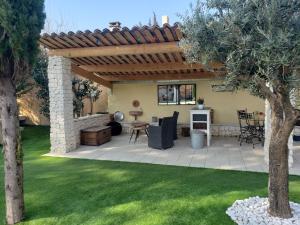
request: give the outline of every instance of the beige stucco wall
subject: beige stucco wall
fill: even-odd
[[[93,114],[99,112],[107,112],[108,108],[108,91],[109,89],[103,86],[100,87],[100,88],[102,92],[101,93],[99,99],[94,103],[93,110]],[[90,113],[90,101],[87,99],[84,100],[84,105],[83,114],[86,115],[89,113]]]
[[[135,100],[139,100],[144,114],[138,120],[151,121],[152,116],[163,117],[172,115],[173,111],[175,110],[179,111],[179,123],[188,123],[189,119],[189,110],[195,106],[188,105],[159,106],[157,102],[157,82],[133,82],[131,83],[116,83],[113,85],[113,89],[108,98],[108,108],[110,113],[117,111],[122,111],[125,115],[125,121],[132,121],[134,118],[129,115],[129,111],[133,110],[132,101]],[[193,82],[182,82],[185,83],[196,83],[197,93],[197,97],[203,97],[205,100],[205,105],[214,109],[214,123],[223,124],[237,124],[236,110],[246,108],[250,111],[260,111],[264,112],[264,101],[256,97],[250,95],[245,91],[233,92],[235,93],[227,92],[216,92],[212,91],[211,85],[219,83],[221,82],[210,80],[198,80]]]
[[[101,85],[100,84],[99,89],[102,91],[98,100],[94,103],[93,108],[93,114],[99,112],[107,112],[108,108],[108,91],[109,89]],[[90,105],[90,101],[87,99],[86,99],[82,102],[84,103],[83,116],[85,116],[89,114],[91,109]],[[85,78],[79,75],[74,74],[74,76],[80,79],[86,80],[85,79]]]
[[[26,122],[27,124],[40,125],[49,125],[49,119],[44,116],[40,113],[40,107],[41,101],[37,98],[36,93],[37,89],[33,89],[33,90],[23,95],[19,98],[18,99],[18,103],[20,112],[19,114],[26,117]]]

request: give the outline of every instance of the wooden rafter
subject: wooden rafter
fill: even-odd
[[[79,57],[88,57],[107,56],[130,55],[150,54],[161,53],[167,53],[180,52],[183,50],[178,47],[178,42],[175,41],[173,42],[156,43],[144,44],[127,45],[113,46],[89,47],[77,48],[72,48],[50,49],[47,55],[54,56],[62,56],[70,58]]]
[[[166,24],[161,27],[156,26],[150,27],[145,26],[139,27],[116,29],[109,31],[108,29],[82,32],[83,31],[54,34],[45,34],[41,36],[40,43],[47,48],[49,56],[61,56],[71,58],[73,65],[72,64],[73,72],[110,88],[112,85],[111,81],[134,80],[174,80],[197,79],[214,77],[219,75],[223,72],[209,72],[203,65],[195,64],[187,64],[182,49],[177,45],[183,36],[177,23],[172,26]],[[215,63],[210,66],[218,71],[224,71],[224,66],[219,63]]]
[[[111,89],[112,87],[112,83],[106,80],[105,80],[91,72],[89,72],[73,64],[72,64],[71,68],[72,72],[83,77],[93,81],[101,85],[102,85]]]
[[[199,64],[190,64],[178,63],[174,62],[174,63],[144,64],[133,64],[111,65],[83,65],[80,67],[90,72],[100,72],[104,73],[115,72],[127,72],[132,73],[140,71],[145,71],[143,72],[152,71],[165,71],[172,70],[170,71],[189,69],[203,69],[204,67],[203,65]],[[210,66],[213,68],[221,68],[223,65],[219,63],[215,63]]]
[[[140,80],[181,80],[200,79],[218,77],[224,76],[225,75],[220,73],[218,74],[210,72],[198,72],[196,73],[183,73],[155,74],[151,74],[145,75],[147,74],[129,75],[103,75],[99,74],[100,77],[108,81],[121,81]]]

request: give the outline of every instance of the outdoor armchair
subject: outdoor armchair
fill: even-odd
[[[162,119],[161,124],[160,126],[151,126],[151,124],[148,128],[147,127],[149,136],[148,139],[148,146],[152,148],[161,149],[165,149],[173,147],[174,143],[173,134],[174,136],[174,121],[173,117],[166,117]]]
[[[177,134],[177,124],[179,113],[180,112],[174,111],[173,116],[173,139],[176,140],[178,139]]]
[[[174,140],[178,139],[177,134],[177,124],[179,113],[180,112],[174,111],[173,114],[173,118],[172,116],[173,120],[173,138]],[[159,121],[159,126],[161,126],[162,120],[164,119],[160,118]]]

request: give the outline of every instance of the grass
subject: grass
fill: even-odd
[[[45,127],[26,127],[23,133],[24,152],[26,219],[22,224],[35,225],[83,224],[120,225],[156,225],[160,224],[167,225],[219,225],[234,224],[225,213],[226,209],[237,199],[243,199],[254,195],[267,196],[267,175],[262,173],[240,172],[157,165],[102,161],[56,158],[41,156],[49,151],[49,129]],[[4,223],[5,213],[4,200],[3,167],[3,158],[1,154],[0,169],[0,224]],[[300,177],[290,176],[290,199],[300,203]]]

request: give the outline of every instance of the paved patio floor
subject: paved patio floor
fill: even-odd
[[[236,138],[230,137],[212,137],[212,146],[197,150],[191,149],[190,138],[179,137],[179,139],[175,141],[175,145],[172,149],[162,150],[152,149],[147,146],[147,136],[140,136],[136,144],[128,143],[129,135],[123,134],[123,135],[112,137],[112,141],[100,146],[81,146],[75,151],[68,153],[61,154],[55,153],[49,153],[45,156],[76,158],[99,160],[124,161],[129,162],[145,163],[182,166],[220,169],[246,171],[267,172],[267,167],[264,161],[264,155],[262,145],[256,145],[254,150],[250,144],[244,144],[240,147]],[[294,147],[294,161],[293,166],[290,171],[291,174],[300,175],[300,147]]]

